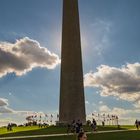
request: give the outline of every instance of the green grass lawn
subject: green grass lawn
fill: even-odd
[[[128,131],[124,132],[120,132],[108,133],[95,134],[92,134],[88,136],[88,140],[95,140],[93,139],[98,140],[140,140],[140,131]]]
[[[97,134],[95,133],[87,135],[88,136],[88,140],[140,140],[140,131],[128,131],[126,132],[121,132],[107,133],[103,133]],[[39,138],[32,138],[20,139],[23,140],[77,140],[76,137],[76,135],[72,135],[74,136],[63,136],[51,137],[41,138],[43,137]]]
[[[30,127],[15,127],[14,126],[13,131],[7,132],[6,127],[4,130],[4,128],[0,130],[0,137],[19,136],[24,136],[37,135],[52,134],[59,134],[66,133],[66,128],[64,127],[57,127],[53,126],[45,128],[40,128],[37,126],[32,126]]]
[[[27,127],[13,127],[13,131],[7,131],[7,129],[5,128],[0,128],[0,136],[2,134],[6,134],[19,132],[24,131],[37,130],[39,129],[38,126],[29,126]]]
[[[25,136],[38,135],[53,134],[59,134],[66,133],[67,128],[66,127],[62,127],[52,126],[46,128],[42,128],[42,129],[37,126],[32,126],[30,127],[15,127],[14,126],[13,131],[7,132],[6,128],[0,128],[0,137],[4,137],[19,136]],[[109,126],[101,127],[103,126],[98,126],[98,131],[116,130],[118,129],[117,126]],[[121,126],[120,130],[121,129],[134,129],[134,126]],[[84,126],[84,130],[87,131],[85,132],[92,131],[91,127],[86,126],[85,128]]]

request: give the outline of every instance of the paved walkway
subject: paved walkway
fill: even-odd
[[[73,133],[69,133],[71,134],[52,134],[40,135],[26,136],[22,136],[10,137],[6,137],[0,138],[0,140],[5,140],[16,139],[20,139],[31,138],[35,138],[48,137],[60,136],[64,136],[73,135]],[[100,133],[106,133],[117,132],[130,131],[134,131],[134,129],[130,129],[132,130],[115,130],[101,131],[94,132],[92,133],[97,133],[95,134]],[[87,134],[91,134],[92,132],[87,132]]]

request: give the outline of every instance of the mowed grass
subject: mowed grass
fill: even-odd
[[[31,126],[27,127],[13,127],[13,131],[7,131],[7,130],[6,128],[0,129],[0,137],[4,137],[19,136],[24,136],[37,135],[52,134],[59,134],[66,133],[66,128],[64,127],[59,127],[53,126],[45,128],[40,128],[37,126]]]
[[[133,131],[128,131],[120,132],[104,133],[99,133],[101,134],[97,133],[89,134],[86,136],[88,136],[88,140],[140,140],[140,131],[136,131],[137,130]],[[32,138],[27,138],[21,140],[77,140],[77,139],[76,135],[71,135],[73,136],[66,135],[68,136],[62,136],[52,137],[48,137]]]
[[[20,136],[24,136],[39,135],[55,134],[59,134],[66,133],[67,129],[67,127],[65,127],[51,126],[46,128],[42,128],[42,129],[37,126],[30,126],[28,127],[15,127],[14,126],[13,131],[8,132],[6,128],[0,128],[0,137],[7,137]],[[118,130],[117,126],[109,126],[101,127],[103,126],[98,126],[98,131],[116,130]],[[121,129],[133,129],[136,127],[132,126],[121,126],[120,130]],[[88,132],[92,131],[91,127],[85,126],[84,129],[87,133]]]
[[[13,131],[7,131],[7,128],[0,128],[0,136],[2,134],[6,134],[19,132],[24,131],[28,131],[32,130],[30,131],[34,130],[38,130],[39,129],[38,126],[30,126],[26,127],[13,127]]]

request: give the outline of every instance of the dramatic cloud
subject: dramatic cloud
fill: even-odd
[[[0,114],[3,113],[13,113],[15,111],[7,107],[8,105],[8,100],[3,98],[0,98]]]
[[[99,112],[103,114],[104,113],[108,114],[112,114],[122,117],[129,115],[130,115],[130,113],[136,114],[134,113],[140,113],[140,110],[135,110],[137,109],[132,110],[128,109],[130,110],[126,109],[120,108],[115,107],[111,109],[112,108],[110,108],[106,105],[101,105],[103,106],[99,106]],[[136,112],[137,111],[139,112]]]
[[[100,92],[101,96],[114,96],[118,98],[116,99],[121,99],[133,102],[135,106],[136,107],[140,106],[140,63],[135,63],[133,64],[128,64],[120,68],[110,67],[106,65],[101,65],[101,66],[97,68],[97,72],[93,73],[94,72],[87,73],[84,77],[84,82],[85,86],[94,87],[96,87],[100,89]]]
[[[106,113],[110,112],[110,110],[108,106],[104,105],[100,107],[99,110],[101,112],[108,112]]]
[[[11,109],[6,106],[2,106],[1,108],[0,106],[0,113],[13,113],[15,111]]]
[[[101,124],[104,119],[106,120],[105,123],[106,124],[112,124],[112,121],[108,122],[110,121],[107,121],[109,117],[110,119],[112,115],[114,116],[118,116],[119,120],[120,121],[118,121],[120,125],[125,125],[127,124],[134,125],[135,120],[138,119],[139,119],[140,113],[140,109],[132,108],[134,109],[127,109],[115,107],[110,107],[104,104],[103,105],[99,105],[98,107],[98,111],[94,111],[93,113],[87,115],[87,119],[91,119],[90,120],[94,117],[97,121],[98,119],[97,123],[100,124]],[[114,121],[113,124],[115,123]]]
[[[8,104],[8,100],[6,99],[0,98],[0,107],[3,106],[7,106]]]
[[[99,111],[101,114],[106,113],[104,114],[109,114],[116,115],[123,119],[123,118],[128,117],[132,116],[131,117],[131,118],[134,117],[136,118],[134,119],[139,118],[140,113],[140,109],[135,109],[137,108],[132,109],[128,109],[120,108],[116,107],[110,108],[106,105],[103,105],[99,107]]]
[[[12,73],[13,72],[17,75],[19,76],[22,75],[36,67],[42,67],[50,69],[52,69],[56,67],[56,65],[60,63],[60,61],[59,57],[55,54],[50,52],[47,48],[43,47],[40,46],[39,42],[38,42],[27,37],[21,39],[16,41],[14,44],[6,42],[0,42],[0,78],[8,73]]]
[[[0,98],[0,114],[10,113],[8,114],[12,115],[16,115],[16,117],[24,117],[25,120],[25,117],[30,116],[36,115],[39,116],[41,115],[43,118],[45,115],[45,113],[43,112],[27,111],[16,111],[8,107],[9,106],[8,101],[7,99]]]

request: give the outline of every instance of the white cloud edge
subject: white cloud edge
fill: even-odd
[[[97,68],[97,72],[90,72],[84,75],[84,86],[87,87],[95,87],[99,89],[99,91],[98,93],[102,96],[113,96],[117,99],[125,100],[130,102],[133,103],[134,106],[138,108],[140,104],[140,90],[139,92],[140,86],[140,63],[137,62],[133,64],[128,63],[120,68],[112,67],[106,65],[102,65],[98,67]]]
[[[33,69],[33,68],[38,67],[50,69],[54,69],[61,61],[59,58],[59,56],[54,53],[52,53],[46,48],[41,46],[39,42],[28,37],[25,37],[18,40],[14,43],[4,42],[0,42],[0,47],[1,61],[0,66],[1,68],[0,73],[0,77],[2,77],[9,73],[13,73],[13,72],[18,76],[24,75],[25,74]],[[8,59],[9,59],[9,61],[5,61]]]

